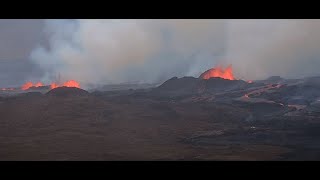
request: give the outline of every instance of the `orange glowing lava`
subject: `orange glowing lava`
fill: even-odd
[[[40,82],[39,82],[35,84],[34,87],[40,87],[45,86]]]
[[[70,80],[63,83],[64,84],[59,84],[54,82],[50,84],[50,89],[52,89],[60,87],[73,87],[80,88],[80,83],[76,82],[78,81],[72,80]],[[44,86],[44,84],[40,82],[38,82],[34,84],[32,82],[28,82],[23,85],[22,85],[21,89],[23,90],[27,90],[32,87],[40,87]],[[12,90],[14,89],[9,89],[4,88],[0,89],[1,90]]]
[[[63,86],[68,87],[73,87],[80,88],[80,84],[77,82],[73,80],[72,80],[65,82],[63,85]]]
[[[208,70],[205,72],[201,74],[199,78],[205,79],[209,79],[213,77],[217,77],[230,80],[235,80],[234,75],[233,77],[233,72],[232,65],[230,65],[225,69],[223,69],[223,68],[219,66]]]
[[[23,85],[22,85],[21,89],[23,90],[27,90],[32,87],[40,87],[44,86],[43,83],[39,82],[35,84],[32,83],[32,82],[28,82],[26,83]]]
[[[24,90],[26,90],[32,87],[33,87],[33,83],[32,82],[28,82],[26,83],[23,85],[22,85],[21,89]]]
[[[56,83],[52,83],[51,85],[51,89],[57,88],[60,87],[73,87],[80,88],[80,84],[76,81],[74,80],[70,80],[68,81],[67,81],[61,85],[59,85]]]
[[[52,89],[59,87],[56,83],[52,83],[50,86],[51,90]]]

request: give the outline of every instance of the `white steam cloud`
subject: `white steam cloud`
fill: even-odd
[[[46,23],[46,32],[49,37],[50,46],[48,50],[42,46],[35,49],[31,55],[31,59],[42,67],[47,73],[43,80],[47,82],[60,73],[64,79],[75,79],[83,84],[90,83],[112,83],[135,82],[157,82],[177,75],[182,76],[198,68],[192,64],[200,64],[198,61],[206,62],[206,67],[198,70],[200,72],[213,65],[214,61],[213,56],[216,52],[215,51],[223,42],[220,36],[224,31],[221,20],[48,20]],[[197,59],[197,55],[209,54],[209,57]]]
[[[284,77],[294,77],[314,75],[318,72],[320,49],[320,20],[314,20],[124,20],[47,20],[45,30],[49,39],[49,48],[42,46],[37,47],[31,54],[31,59],[39,65],[46,73],[43,81],[48,82],[53,80],[54,76],[60,73],[64,79],[74,79],[85,85],[89,83],[101,83],[147,82],[149,83],[162,81],[175,76],[197,76],[202,72],[218,64],[224,65],[233,64],[235,77],[246,79],[259,79],[274,75],[280,75]]]
[[[320,20],[230,20],[228,24],[228,48],[226,56],[228,61],[232,63],[237,74],[245,78],[256,79],[260,79],[268,77],[268,76],[277,75],[288,78],[299,78],[309,76],[319,75],[320,59]]]

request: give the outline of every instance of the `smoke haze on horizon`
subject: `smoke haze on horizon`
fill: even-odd
[[[77,79],[81,84],[90,83],[115,83],[136,82],[149,83],[162,81],[174,76],[192,75],[198,73],[214,65],[215,56],[220,55],[223,48],[224,38],[224,22],[221,20],[56,20],[54,21],[50,20],[46,22],[46,33],[49,35],[50,49],[39,47],[34,50],[31,55],[31,59],[41,67],[47,73],[43,80],[50,81],[56,74],[61,73],[64,78],[69,79]]]
[[[35,42],[27,44],[31,47],[28,56],[24,57],[29,64],[39,71],[31,76],[27,73],[25,77],[35,81],[51,82],[59,72],[66,79],[75,79],[83,84],[92,83],[104,84],[109,83],[140,82],[151,83],[163,81],[174,76],[197,76],[216,65],[226,66],[232,64],[236,78],[247,79],[263,79],[276,74],[286,78],[296,78],[319,75],[318,70],[320,66],[320,20],[207,20],[124,20],[81,20],[42,20],[44,25],[34,27],[37,32],[42,31],[45,40],[40,41],[35,38]],[[1,59],[15,59],[17,58],[3,53]],[[9,36],[1,35],[2,31],[0,29],[0,37],[8,38],[14,35]],[[3,70],[1,76],[8,73]],[[0,47],[0,53],[5,48]],[[20,30],[17,34],[24,34]],[[12,23],[16,20],[8,20]],[[12,50],[16,46],[10,46]]]

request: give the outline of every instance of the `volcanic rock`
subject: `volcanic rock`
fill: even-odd
[[[27,93],[22,93],[18,95],[21,97],[33,97],[42,96],[42,93],[38,92],[25,92]]]
[[[258,84],[262,82],[249,83],[239,80],[229,80],[217,78],[204,79],[189,77],[179,78],[175,77],[167,81],[157,88],[146,90],[130,90],[101,91],[90,93],[84,90],[77,88],[62,87],[51,90],[44,97],[37,93],[30,93],[17,96],[0,98],[0,148],[0,160],[172,160],[320,160],[320,89],[314,79],[305,84],[303,79],[297,83],[291,84],[286,81],[282,84]],[[304,106],[305,102],[312,102]]]
[[[158,90],[165,91],[186,91],[191,92],[195,90],[199,85],[200,81],[201,80],[193,77],[185,77],[181,78],[173,77],[165,82],[157,88]]]
[[[154,90],[157,92],[168,92],[182,95],[183,94],[192,94],[196,93],[213,92],[218,92],[227,91],[244,88],[248,83],[244,81],[240,80],[229,80],[220,78],[216,78],[214,77],[207,80],[198,78],[191,77],[187,77],[179,78],[175,77],[168,80],[161,85],[157,88]]]
[[[266,80],[271,81],[280,81],[284,79],[279,76],[272,76],[270,77]]]
[[[51,96],[58,96],[62,97],[69,96],[85,96],[89,95],[89,92],[86,91],[82,89],[73,87],[59,87],[54,89],[53,89],[49,91],[49,92],[45,94]]]
[[[317,77],[313,77],[305,78],[303,83],[305,87],[306,86],[312,86],[316,88],[320,88],[320,78],[318,75]]]
[[[279,76],[272,76],[268,78],[263,80],[257,80],[256,82],[267,84],[275,84],[280,83],[286,80]]]
[[[50,88],[50,86],[44,86],[34,87],[35,86],[31,87],[28,89],[28,91],[33,90],[41,90],[39,91],[44,90],[49,90]]]

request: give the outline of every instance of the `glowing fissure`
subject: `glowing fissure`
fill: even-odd
[[[221,68],[223,67],[218,66],[209,70],[208,70],[202,74],[201,73],[200,78],[205,79],[209,79],[213,77],[217,77],[230,80],[235,80],[233,73],[232,65],[230,65],[225,69]]]
[[[31,88],[32,87],[40,87],[44,86],[43,83],[39,82],[34,84],[32,82],[28,82],[26,83],[23,85],[22,85],[21,89],[23,90],[27,90]]]
[[[59,85],[56,83],[52,83],[50,87],[52,88],[50,89],[53,89],[59,87],[73,87],[80,88],[80,83],[78,83],[78,82],[74,80],[69,80],[71,81],[67,81],[62,84],[63,85]]]
[[[53,89],[59,87],[73,87],[80,88],[80,83],[74,80],[70,80],[63,83],[64,84],[59,84],[54,82],[50,84],[50,89]],[[33,84],[32,82],[28,82],[23,85],[22,85],[21,89],[23,90],[27,90],[33,87],[43,87],[44,85],[44,84],[40,82]]]

